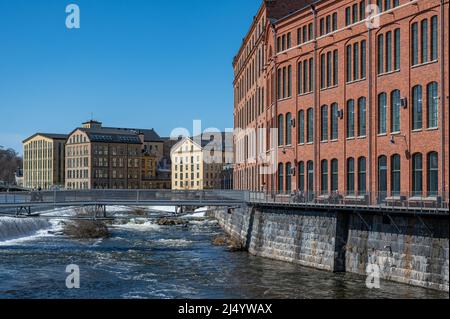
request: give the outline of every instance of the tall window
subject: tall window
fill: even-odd
[[[358,160],[358,191],[359,195],[365,195],[366,191],[366,158],[364,157],[360,157]]]
[[[391,92],[391,132],[400,132],[400,115],[401,103],[400,99],[401,99],[399,90],[395,90]]]
[[[327,87],[331,87],[332,83],[332,74],[333,76],[332,67],[332,52],[328,52],[327,55]]]
[[[303,82],[302,80],[303,76],[302,65],[302,61],[298,62],[297,71],[297,86],[298,94],[302,94],[303,92]]]
[[[281,162],[278,166],[278,192],[281,193],[282,193],[284,188],[283,189],[283,184],[284,180],[283,173],[284,167],[282,163]]]
[[[354,115],[354,101],[353,99],[347,101],[347,138],[353,138],[355,134]]]
[[[386,127],[386,120],[387,122],[386,111],[387,106],[386,103],[386,93],[382,93],[378,95],[378,134],[384,134],[387,132]]]
[[[436,196],[438,193],[438,155],[436,152],[432,152],[428,154],[427,159],[427,190],[428,196]]]
[[[326,81],[325,74],[325,67],[326,69],[325,60],[325,54],[323,54],[321,55],[320,70],[321,70],[320,73],[321,79],[320,86],[321,84],[321,89],[325,88],[325,79]]]
[[[418,86],[413,87],[413,108],[412,112],[413,112],[412,116],[413,124],[413,128],[414,130],[421,129],[422,127],[422,86],[420,85],[416,85]]]
[[[384,71],[384,37],[382,34],[378,36],[378,53],[377,58],[378,70],[378,74],[382,74]]]
[[[284,119],[283,115],[279,115],[278,118],[278,146],[280,146],[284,145]]]
[[[339,66],[338,55],[338,50],[334,50],[333,53],[333,85],[338,85],[338,70]]]
[[[388,72],[392,71],[392,32],[390,31],[386,33],[386,67],[385,71]]]
[[[425,63],[428,62],[428,21],[429,20],[425,19],[421,21],[421,63]]]
[[[411,29],[411,49],[412,65],[416,65],[419,63],[418,56],[418,23],[416,22],[412,24]]]
[[[350,7],[346,7],[348,8],[345,8],[345,25],[347,26],[351,24],[351,11]]]
[[[335,31],[338,29],[338,20],[337,13],[333,13],[332,18],[332,30]]]
[[[308,192],[310,192],[310,196],[312,196],[314,191],[314,168],[313,161],[308,161],[307,166],[307,178]]]
[[[396,29],[394,32],[394,69],[399,71],[400,67],[401,48],[400,50],[401,43],[400,34],[400,29]]]
[[[391,157],[391,188],[392,196],[399,196],[401,191],[401,160],[400,155],[396,154]]]
[[[303,161],[302,161],[298,163],[299,167],[298,169],[299,171],[299,177],[298,186],[300,191],[305,191],[305,166]]]
[[[366,99],[365,97],[361,97],[358,101],[358,136],[361,137],[366,136]]]
[[[437,128],[438,126],[438,85],[436,82],[432,82],[427,85],[427,127],[430,128]]]
[[[366,78],[366,42],[364,39],[361,43],[361,79],[362,79]]]
[[[431,60],[433,60],[433,61],[438,59],[438,23],[437,16],[433,16],[431,19]]]
[[[322,195],[328,194],[328,164],[327,160],[323,160],[321,163],[321,187]]]
[[[378,193],[379,191],[378,197],[379,201],[381,201],[385,199],[387,194],[387,160],[386,156],[380,156],[378,160]]]
[[[291,145],[292,143],[292,117],[291,113],[287,113],[286,116],[286,145]]]
[[[355,174],[354,160],[353,158],[349,158],[347,161],[347,194],[349,195],[353,195],[355,190],[355,182],[354,178],[355,178],[354,174]]]
[[[346,80],[347,82],[351,82],[352,80],[352,67],[351,63],[352,57],[352,49],[351,45],[348,45],[346,48]]]
[[[290,64],[287,69],[288,74],[287,85],[287,97],[291,97],[292,95],[292,67]],[[290,36],[290,33],[289,34]]]
[[[304,111],[302,110],[298,112],[298,139],[300,144],[302,144],[305,142],[304,135],[305,122],[304,117]]]
[[[422,154],[418,153],[413,155],[412,162],[413,173],[412,178],[412,187],[413,195],[416,196],[421,196],[422,194],[423,188],[422,181],[423,171]]]
[[[325,141],[328,140],[328,106],[325,105],[321,107],[321,141]]]
[[[331,162],[331,192],[337,192],[338,190],[338,161],[337,159],[333,159]]]
[[[331,140],[337,140],[338,138],[338,128],[339,112],[337,103],[333,103],[331,106]]]
[[[313,109],[311,108],[310,107],[307,111],[307,141],[308,143],[312,143],[314,140],[314,122]]]
[[[359,78],[359,44],[357,43],[356,42],[353,46],[353,79],[355,79],[355,80]]]
[[[286,166],[286,192],[289,193],[290,193],[292,189],[291,176],[291,163],[287,163]]]

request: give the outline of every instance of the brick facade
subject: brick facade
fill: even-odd
[[[234,188],[239,189],[291,192],[299,189],[316,193],[348,193],[350,187],[349,174],[349,159],[354,158],[354,191],[363,190],[373,195],[382,190],[388,197],[393,191],[393,155],[400,155],[400,192],[410,196],[420,182],[412,182],[422,177],[422,196],[436,195],[431,184],[437,184],[437,192],[448,199],[449,145],[448,39],[449,19],[449,2],[436,0],[401,1],[382,1],[383,6],[379,15],[379,27],[369,28],[365,19],[371,13],[364,10],[370,1],[317,1],[313,7],[303,2],[297,2],[297,12],[290,9],[286,16],[276,20],[267,18],[270,7],[263,3],[241,48],[233,63],[235,74],[234,88],[235,94],[234,120],[236,128],[262,128],[279,130],[278,118],[283,116],[283,143],[262,141],[259,137],[235,136],[237,162],[234,172]],[[277,153],[277,162],[283,169],[283,174],[260,175],[262,163],[249,160],[253,153],[246,147],[255,142],[259,151],[261,143]],[[306,138],[308,108],[313,111],[314,135],[310,144]],[[413,24],[418,23],[418,64],[413,63]],[[422,86],[422,113],[414,111],[419,104],[414,102],[413,87]],[[333,117],[332,104],[338,106],[337,122],[338,138],[331,138]],[[428,124],[431,112],[431,101],[437,101],[437,127]],[[304,143],[299,139],[300,111],[304,112]],[[333,187],[331,160],[337,160],[337,186]],[[354,100],[354,134],[348,129],[351,116],[350,100]],[[413,164],[418,162],[416,154],[422,154],[422,169],[413,174]],[[437,180],[430,170],[432,158],[437,153]],[[423,116],[421,128],[413,129],[413,122],[419,113]],[[322,160],[326,162],[325,189],[322,189]],[[307,162],[313,163],[312,182],[308,181]],[[399,110],[399,130],[394,123],[394,107]],[[300,164],[304,165],[304,187],[300,185]],[[437,96],[427,92],[433,82],[437,85]],[[386,160],[386,178],[382,177],[381,168],[384,156]],[[311,59],[313,68],[303,77],[305,62],[308,67]],[[322,122],[327,124],[326,137],[322,140]],[[287,126],[291,129],[291,143],[287,144]],[[382,94],[386,94],[386,108],[381,108]],[[327,122],[323,121],[321,107],[327,110]],[[347,59],[350,52],[350,72],[347,75]],[[359,115],[359,100],[366,110]],[[300,89],[298,70],[302,72]],[[422,52],[426,52],[426,58],[422,61]],[[292,121],[285,122],[290,113]],[[288,164],[294,169],[285,171]],[[394,98],[396,89],[400,93]],[[303,91],[305,79],[307,84]],[[323,73],[321,66],[324,61]]]

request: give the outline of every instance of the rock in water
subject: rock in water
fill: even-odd
[[[64,228],[63,233],[68,236],[78,239],[91,239],[106,238],[110,237],[110,233],[106,224],[99,221],[80,220],[78,221],[74,221],[67,224]]]

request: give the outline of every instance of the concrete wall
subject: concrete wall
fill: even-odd
[[[260,209],[250,208],[233,210],[231,214],[226,210],[216,210],[213,214],[227,233],[243,242],[250,253],[258,256],[295,263],[319,269],[338,272],[345,271],[365,275],[368,262],[379,265],[381,272],[381,278],[423,287],[447,291],[449,290],[449,228],[448,218],[429,217],[420,219],[414,216],[394,216],[390,217],[377,214],[346,212],[318,212],[290,209],[266,208]]]

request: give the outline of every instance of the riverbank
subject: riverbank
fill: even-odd
[[[234,238],[243,242],[250,253],[256,256],[293,263],[330,272],[344,272],[367,276],[366,270],[369,263],[379,267],[381,279],[445,292],[449,292],[449,254],[448,219],[438,219],[427,218],[420,220],[416,217],[395,216],[391,219],[373,214],[365,214],[363,220],[360,216],[348,213],[303,211],[303,210],[266,208],[262,209],[232,209],[234,210],[216,209],[209,214],[216,219],[224,231]]]

